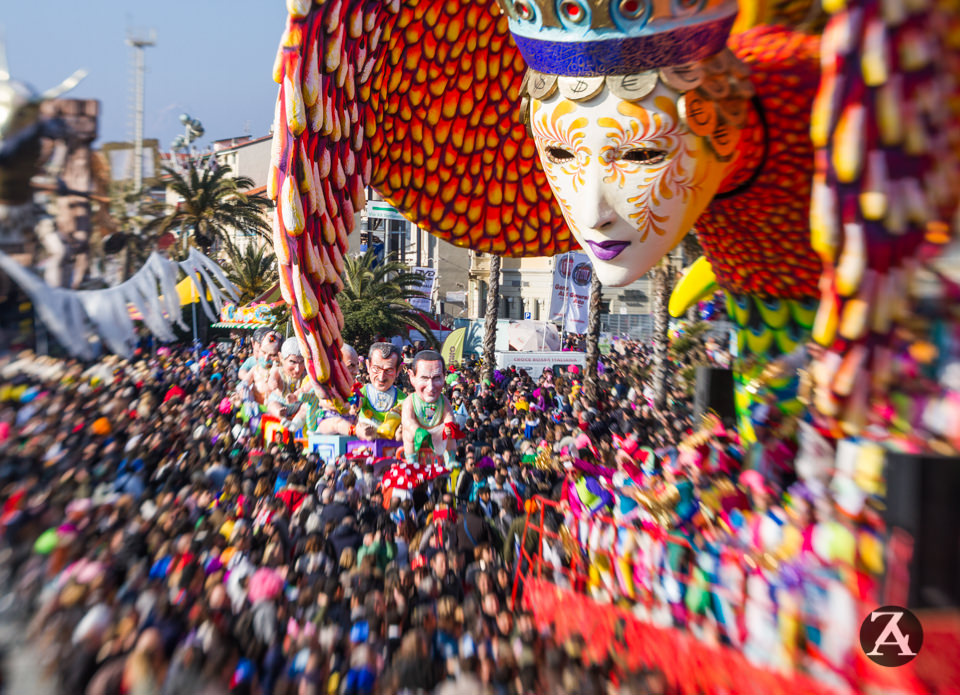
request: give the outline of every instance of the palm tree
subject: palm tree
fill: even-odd
[[[427,297],[420,289],[421,275],[411,271],[407,265],[392,259],[381,262],[372,249],[359,256],[345,258],[345,267],[343,276],[344,288],[337,298],[344,317],[343,339],[363,354],[378,338],[388,338],[402,332],[407,326],[421,332],[432,346],[439,347],[439,343],[431,330],[426,316],[414,307],[410,300]]]
[[[492,384],[495,360],[496,333],[499,303],[501,257],[494,254],[491,258],[488,283],[487,305],[485,317],[485,329],[483,345],[483,362],[482,381]]]
[[[271,227],[264,214],[273,204],[261,195],[250,195],[244,192],[253,187],[254,181],[247,177],[232,177],[230,166],[198,167],[192,163],[185,172],[169,167],[163,167],[164,174],[170,177],[169,188],[183,200],[174,206],[165,205],[161,214],[147,223],[143,229],[145,233],[186,232],[191,235],[195,244],[206,254],[218,242],[225,242],[234,231],[253,232],[266,240],[271,241]]]
[[[667,352],[669,344],[668,334],[669,318],[668,308],[670,295],[673,285],[673,266],[669,254],[653,269],[654,303],[653,309],[654,319],[653,345],[654,351],[653,386],[653,398],[655,407],[662,408],[666,402],[667,378]]]
[[[242,250],[227,239],[225,246],[226,261],[223,265],[227,277],[237,289],[240,296],[240,303],[245,304],[267,291],[278,281],[278,274],[275,255],[271,252],[266,244],[251,243],[246,245]]]
[[[595,269],[591,276],[591,286],[586,343],[586,358],[584,386],[585,395],[590,403],[595,405],[599,397],[598,378],[600,317],[602,298],[602,286]]]

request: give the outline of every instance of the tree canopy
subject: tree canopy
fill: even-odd
[[[408,328],[413,328],[424,334],[428,342],[435,346],[439,344],[428,324],[427,317],[412,305],[411,300],[426,297],[419,289],[421,277],[404,264],[395,260],[380,261],[372,249],[361,255],[345,258],[344,288],[337,298],[344,317],[343,339],[363,354],[373,342],[402,333]]]
[[[162,233],[168,231],[178,234],[186,230],[195,244],[205,253],[209,253],[216,243],[229,241],[233,232],[238,231],[256,234],[268,241],[271,237],[270,225],[263,213],[273,205],[265,196],[248,194],[254,183],[249,177],[232,177],[230,166],[205,167],[192,164],[184,171],[164,166],[163,173],[170,177],[169,188],[183,200],[173,205],[165,205],[163,213],[145,224],[144,233]]]
[[[240,304],[246,304],[271,288],[278,280],[278,274],[275,255],[270,251],[267,245],[260,243],[247,244],[242,250],[228,240],[224,247],[224,259],[221,263],[228,278],[236,287],[240,295]]]

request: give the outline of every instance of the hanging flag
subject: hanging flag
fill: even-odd
[[[414,298],[410,302],[417,310],[427,313],[432,313],[432,294],[437,272],[434,268],[417,266],[412,269],[415,274],[421,275],[421,281],[419,286],[415,288],[424,294],[426,298]]]
[[[583,334],[587,331],[592,266],[587,254],[571,252],[557,258],[555,262],[550,312],[551,320],[562,321],[564,332]]]

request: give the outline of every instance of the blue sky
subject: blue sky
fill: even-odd
[[[284,0],[80,0],[4,0],[0,20],[0,35],[5,41],[11,75],[41,91],[51,88],[80,67],[90,74],[70,95],[101,100],[100,142],[132,139],[134,77],[132,49],[124,43],[129,31],[145,36],[150,28],[156,30],[156,46],[146,49],[145,137],[157,137],[164,150],[183,129],[178,119],[184,111],[202,122],[207,134],[197,145],[203,148],[213,140],[249,133],[255,136],[266,135],[272,120],[277,88],[271,77],[273,61],[285,20]]]

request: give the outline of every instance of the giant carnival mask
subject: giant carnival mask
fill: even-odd
[[[590,257],[603,285],[622,286],[639,278],[679,243],[718,191],[730,166],[730,153],[740,132],[734,124],[719,121],[715,106],[699,96],[693,107],[704,123],[695,123],[689,110],[679,111],[691,103],[670,87],[654,83],[652,91],[642,99],[626,100],[603,86],[593,98],[577,103],[556,89],[546,98],[531,100],[531,128],[550,185],[573,235]],[[722,129],[727,156],[718,155],[714,129]],[[745,105],[738,103],[741,115],[745,115]]]
[[[528,65],[525,102],[529,101],[528,123],[551,188],[574,237],[590,257],[603,285],[626,285],[643,275],[680,241],[716,194],[732,166],[753,88],[747,77],[749,70],[724,47],[737,8],[735,2],[720,0],[645,4],[639,0],[600,2],[522,0],[505,4],[514,37]],[[683,59],[683,68],[672,68],[670,58]]]

